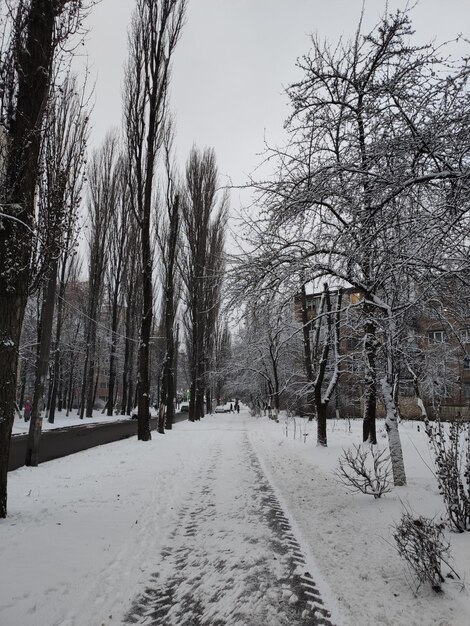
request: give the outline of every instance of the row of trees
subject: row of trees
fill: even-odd
[[[45,356],[42,386],[48,378],[47,394],[42,389],[38,396],[46,404],[49,423],[54,423],[56,406],[77,409],[80,417],[91,417],[98,400],[108,415],[118,412],[129,415],[136,405],[138,396],[136,352],[142,295],[138,225],[133,212],[122,145],[116,132],[112,132],[91,158],[87,170],[87,267],[85,271],[77,251],[64,247],[57,261],[61,274],[56,299],[44,284],[30,301],[27,310],[21,345],[19,409],[30,395],[32,384],[39,384],[39,370],[36,362],[38,331],[53,344]],[[162,406],[162,418],[159,430],[172,425],[176,392],[176,358],[179,344],[185,351],[180,363],[183,383],[190,379],[194,362],[191,357],[195,337],[203,342],[199,349],[203,357],[196,374],[202,390],[210,395],[211,383],[209,376],[216,354],[216,346],[213,342],[219,325],[225,220],[225,200],[213,219],[215,192],[208,196],[209,210],[204,217],[206,205],[192,202],[207,173],[216,185],[217,175],[214,152],[199,153],[195,148],[188,159],[187,180],[176,185],[170,169],[163,177],[161,187],[165,189],[152,211],[152,288],[155,294],[149,355],[150,363],[151,404]],[[198,248],[194,247],[195,226],[204,226],[208,235]],[[42,313],[46,305],[50,313],[49,326],[45,328]],[[32,423],[42,414],[33,400]],[[181,341],[175,336],[183,319]],[[198,324],[203,324],[200,338],[198,332]],[[171,146],[166,145],[168,159]]]
[[[211,402],[211,392],[220,382],[211,371],[225,345],[220,339],[226,326],[221,320],[221,282],[228,197],[219,198],[217,166],[213,150],[192,148],[183,178],[174,165],[173,126],[168,104],[171,59],[182,31],[187,2],[183,0],[137,0],[129,32],[129,53],[123,89],[123,132],[110,131],[101,146],[87,159],[88,117],[85,89],[69,71],[73,37],[78,33],[88,9],[83,2],[60,0],[17,0],[3,16],[1,87],[0,336],[0,517],[6,517],[8,456],[16,400],[21,405],[32,380],[33,390],[26,464],[36,465],[44,408],[52,423],[57,409],[77,407],[80,417],[92,416],[100,380],[106,379],[108,415],[118,410],[128,414],[138,401],[138,439],[150,440],[150,403],[159,399],[159,432],[171,427],[174,413],[178,344],[186,345],[191,393],[190,420],[200,419]],[[87,261],[85,270],[77,250],[81,206],[86,206]]]
[[[80,29],[86,10],[85,2],[62,0],[18,0],[2,10],[0,117],[1,138],[0,243],[0,489],[0,517],[6,516],[7,476],[9,445],[14,415],[18,351],[24,314],[30,289],[37,275],[48,273],[48,259],[38,267],[32,252],[36,245],[35,240],[40,224],[61,223],[63,216],[54,214],[60,203],[45,201],[42,206],[35,202],[40,176],[40,158],[43,147],[44,122],[50,90],[63,60],[63,44]],[[60,181],[47,181],[46,185],[52,195],[60,194]],[[38,209],[52,210],[47,219],[38,218]]]
[[[313,37],[310,54],[297,62],[304,77],[287,89],[293,111],[286,124],[290,139],[284,149],[268,150],[267,160],[276,165],[276,175],[268,182],[251,181],[258,193],[259,219],[251,220],[252,252],[234,261],[232,284],[238,299],[247,303],[247,329],[252,328],[253,302],[263,296],[270,311],[276,311],[279,292],[292,299],[308,285],[320,291],[323,281],[336,291],[349,287],[361,295],[360,303],[331,301],[327,287],[313,327],[303,318],[305,391],[319,419],[319,444],[327,445],[323,407],[329,402],[337,380],[335,362],[338,320],[355,307],[362,342],[364,439],[375,443],[375,420],[378,398],[384,403],[396,484],[405,484],[405,475],[397,426],[399,381],[404,371],[413,372],[418,392],[424,377],[423,359],[416,358],[417,346],[409,327],[417,309],[433,298],[441,300],[443,288],[458,293],[467,285],[468,259],[470,101],[468,91],[469,70],[467,58],[453,60],[444,46],[414,44],[410,17],[405,11],[384,17],[374,30],[363,36],[360,24],[355,39],[332,46]],[[270,358],[276,358],[276,342],[269,338]],[[310,346],[318,353],[312,364]]]

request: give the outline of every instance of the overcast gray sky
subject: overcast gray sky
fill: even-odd
[[[348,38],[355,33],[363,0],[189,0],[186,24],[173,62],[172,93],[172,108],[176,117],[178,162],[183,165],[192,144],[215,147],[221,174],[230,176],[234,184],[241,184],[259,161],[257,154],[262,151],[265,133],[271,144],[282,139],[282,124],[288,113],[283,88],[296,78],[295,60],[309,49],[308,33],[316,33],[335,42],[341,36]],[[96,78],[95,107],[92,118],[94,127],[92,144],[98,145],[110,125],[120,125],[123,64],[126,57],[127,27],[135,0],[101,0],[88,21],[89,33],[86,46],[92,79]],[[470,0],[422,0],[413,11],[415,29],[420,42],[435,38],[439,41],[452,38],[458,33],[470,34]],[[365,26],[373,25],[385,8],[386,0],[365,0]],[[405,7],[408,3],[404,0],[389,0],[389,8]]]

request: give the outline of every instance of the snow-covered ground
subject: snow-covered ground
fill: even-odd
[[[47,419],[43,419],[42,428],[43,431],[72,426],[86,425],[92,423],[107,423],[122,420],[127,420],[131,418],[126,415],[118,415],[108,416],[97,410],[93,411],[93,416],[89,418],[80,419],[75,409],[67,417],[64,411],[57,411],[55,417],[54,423],[50,424]],[[14,425],[12,430],[13,434],[24,434],[29,432],[29,422],[25,422],[24,419],[15,415]]]
[[[265,418],[252,418],[245,412],[205,417],[200,423],[179,422],[170,433],[143,444],[131,438],[31,468],[22,468],[9,474],[9,518],[0,522],[0,625],[5,626],[94,626],[130,623],[172,626],[205,625],[269,626],[326,623],[356,626],[462,626],[469,623],[470,595],[450,580],[439,595],[423,587],[415,598],[404,565],[392,546],[391,525],[399,519],[403,504],[418,514],[433,516],[445,513],[433,476],[425,433],[414,423],[400,424],[409,486],[397,489],[378,500],[362,495],[351,495],[332,475],[342,448],[360,441],[361,422],[353,422],[350,434],[346,422],[329,422],[329,448],[315,447],[315,424],[307,424],[308,437],[301,437],[298,419],[295,440],[292,421],[287,432],[283,420],[278,424]],[[455,568],[464,581],[470,575],[470,534],[449,533]]]

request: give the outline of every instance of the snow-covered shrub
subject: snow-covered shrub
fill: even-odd
[[[448,563],[450,545],[446,540],[443,533],[444,523],[437,524],[431,519],[420,516],[416,517],[405,511],[399,523],[394,526],[393,535],[399,555],[407,562],[416,581],[416,593],[424,582],[429,582],[433,590],[437,592],[442,592],[441,584],[445,581],[442,571],[442,563],[446,564],[451,570],[450,577],[458,576]]]
[[[338,480],[343,484],[353,489],[353,492],[360,492],[367,495],[372,495],[376,498],[380,498],[383,494],[391,491],[391,476],[392,478],[390,458],[386,448],[379,449],[377,446],[366,446],[354,445],[352,449],[344,449],[338,461],[338,467],[335,473]]]
[[[425,421],[425,428],[436,465],[436,476],[440,493],[443,497],[450,523],[455,531],[462,532],[470,529],[470,423],[457,419],[450,422],[447,433],[445,426],[440,421],[434,422]]]

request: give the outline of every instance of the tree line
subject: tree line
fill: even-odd
[[[467,47],[467,42],[416,44],[409,11],[385,15],[371,31],[364,33],[361,22],[353,39],[332,44],[312,36],[310,53],[297,60],[302,77],[287,88],[291,111],[285,125],[289,138],[286,146],[267,149],[266,158],[274,173],[265,181],[250,180],[257,197],[258,216],[248,215],[244,224],[251,240],[251,251],[233,259],[230,281],[234,296],[243,304],[245,324],[238,341],[240,348],[253,338],[259,357],[248,366],[259,374],[249,384],[247,372],[238,371],[246,394],[266,397],[277,410],[282,396],[285,407],[295,387],[318,421],[318,443],[326,446],[326,410],[333,400],[340,406],[338,377],[353,352],[360,367],[360,385],[354,390],[362,409],[364,441],[376,443],[375,421],[379,402],[384,408],[396,484],[404,484],[405,478],[398,428],[400,392],[403,380],[411,381],[416,402],[423,409],[431,385],[438,414],[446,398],[445,380],[460,384],[455,369],[437,371],[439,359],[443,365],[443,345],[436,346],[419,320],[432,320],[458,343],[460,361],[467,355],[468,341],[464,336],[470,320],[468,305],[468,273],[470,108],[468,55],[451,56],[451,45]],[[291,304],[297,299],[304,321],[293,325]],[[306,291],[318,294],[312,317],[308,317]],[[348,336],[355,349],[340,351]]]
[[[32,394],[26,465],[37,465],[43,417],[54,423],[57,411],[76,411],[81,418],[91,417],[98,397],[100,380],[106,388],[106,412],[128,414],[137,406],[138,439],[150,440],[150,404],[158,409],[158,432],[163,433],[173,424],[177,386],[178,357],[185,353],[187,378],[191,390],[189,420],[199,420],[212,405],[212,395],[221,392],[212,370],[221,350],[219,338],[226,327],[221,309],[228,196],[220,192],[215,151],[192,147],[183,175],[177,171],[174,144],[175,125],[168,105],[171,59],[183,29],[187,0],[137,0],[128,33],[128,57],[124,72],[122,130],[110,129],[101,146],[90,152],[90,110],[86,85],[70,70],[74,50],[83,35],[83,20],[93,8],[93,2],[58,0],[16,0],[1,14],[0,132],[0,518],[7,514],[7,473],[10,439],[16,410],[23,405],[27,392]],[[84,232],[86,253],[83,259],[78,243]]]

